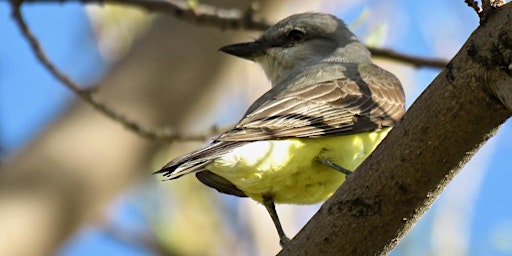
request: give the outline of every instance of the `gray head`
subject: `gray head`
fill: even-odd
[[[370,53],[365,47],[346,26],[344,22],[332,15],[320,13],[303,13],[290,16],[272,26],[253,42],[235,44],[222,47],[220,51],[257,62],[262,67],[274,86],[289,75],[299,71],[309,65],[325,61],[347,62],[354,63],[371,63]]]

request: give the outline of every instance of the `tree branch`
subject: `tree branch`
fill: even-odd
[[[151,1],[145,0],[44,0],[24,0],[23,2],[28,3],[43,2],[47,3],[52,1],[61,3],[66,2],[78,1],[84,3],[113,4],[119,4],[141,8],[149,11],[171,15],[182,20],[200,25],[216,27],[222,30],[231,29],[238,29],[262,31],[265,30],[272,25],[261,19],[257,18],[255,14],[259,8],[256,3],[251,4],[244,12],[238,9],[228,9],[220,8],[205,4],[188,5],[187,1],[177,0],[155,0]],[[387,49],[380,49],[369,47],[375,57],[382,57],[419,67],[425,67],[442,68],[447,64],[447,60],[418,57],[400,53]]]
[[[49,59],[46,55],[39,42],[33,34],[26,23],[20,10],[21,4],[27,2],[39,2],[36,0],[11,0],[13,18],[20,29],[21,33],[29,43],[36,57],[49,72],[82,100],[109,118],[119,123],[129,130],[145,138],[169,141],[203,141],[222,131],[214,127],[202,133],[191,135],[180,134],[168,128],[155,129],[147,127],[117,112],[104,103],[90,90],[84,89],[56,67]],[[187,21],[214,26],[224,29],[229,28],[233,29],[237,28],[263,30],[269,27],[269,24],[255,19],[253,14],[259,7],[253,3],[244,13],[236,9],[222,9],[202,4],[193,7],[188,5],[183,1],[174,0],[162,1],[126,0],[128,1],[114,0],[81,0],[81,2],[87,3],[92,2],[119,3],[137,6],[151,11],[168,13]],[[403,54],[387,49],[381,49],[370,47],[370,50],[374,56],[387,58],[410,64],[417,67],[426,66],[441,68],[446,65],[446,61],[439,59],[432,59],[424,58]]]
[[[395,246],[433,202],[461,168],[512,114],[512,77],[511,73],[512,53],[512,4],[508,4],[496,10],[471,36],[457,54],[409,109],[399,124],[393,128],[386,138],[360,167],[346,181],[279,255],[386,255]]]
[[[60,115],[23,148],[4,162],[0,176],[0,255],[53,255],[82,224],[103,220],[106,206],[128,187],[147,178],[152,164],[159,165],[155,156],[162,151],[162,142],[144,139],[101,115],[85,101],[77,99]],[[114,64],[96,85],[102,89],[101,95],[115,106],[122,106],[125,113],[136,113],[142,123],[167,123],[171,125],[183,124],[197,106],[197,98],[208,97],[205,93],[215,90],[217,74],[226,69],[226,63],[233,60],[219,58],[215,51],[197,51],[216,45],[235,40],[235,34],[225,35],[218,29],[199,27],[192,33],[188,24],[166,16],[155,20],[153,26],[133,46],[129,55]],[[221,4],[243,7],[242,1],[230,0],[218,0]],[[275,9],[274,1],[264,1],[262,8]],[[23,5],[21,11],[26,19],[27,15]],[[197,69],[204,70],[197,76]]]
[[[254,17],[254,13],[260,6],[256,3],[252,4],[244,11],[237,9],[230,9],[220,8],[201,3],[190,5],[188,1],[176,0],[91,0],[20,0],[26,3],[32,3],[41,2],[48,3],[53,1],[58,3],[67,2],[95,3],[100,4],[116,4],[137,7],[152,12],[167,14],[188,22],[200,24],[201,25],[217,27],[223,30],[228,29],[234,29],[255,30],[259,31],[267,29],[270,25],[264,21]]]
[[[175,132],[168,128],[158,129],[154,129],[148,128],[126,117],[115,111],[105,104],[101,102],[91,90],[82,89],[79,85],[56,67],[48,58],[44,52],[39,42],[35,37],[26,23],[21,13],[20,8],[22,1],[15,0],[11,0],[13,18],[20,29],[21,33],[29,43],[36,57],[45,68],[57,79],[81,99],[109,118],[119,123],[136,134],[149,139],[156,139],[170,141],[203,141],[208,139],[212,136],[219,133],[223,129],[218,129],[215,125],[207,131],[198,134],[190,135],[186,135]]]
[[[411,55],[400,53],[390,49],[379,48],[371,47],[366,47],[371,51],[372,56],[376,57],[380,57],[405,63],[412,65],[418,68],[421,67],[425,67],[442,68],[446,66],[448,62],[444,59],[428,58],[419,57]]]

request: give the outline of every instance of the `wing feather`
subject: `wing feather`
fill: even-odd
[[[313,137],[343,135],[375,130],[384,127],[392,126],[401,118],[405,111],[405,103],[404,94],[400,83],[393,75],[373,64],[323,63],[318,66],[312,66],[310,70],[304,70],[302,74],[273,88],[261,97],[252,105],[239,123],[231,130],[219,136],[208,146],[171,161],[158,172],[172,179],[191,173],[196,173],[201,182],[222,192],[240,196],[245,196],[242,192],[229,182],[209,173],[205,168],[213,160],[246,143],[253,141],[294,137]]]
[[[348,72],[340,73],[340,77],[332,80],[303,85],[297,88],[288,88],[275,95],[247,114],[234,129],[220,136],[217,140],[224,141],[251,141],[269,139],[276,139],[288,137],[314,137],[351,134],[373,130],[394,125],[401,117],[405,111],[403,91],[399,82],[394,76],[374,65],[369,65],[363,70],[349,70],[351,65],[346,65]],[[352,68],[361,69],[357,65]]]

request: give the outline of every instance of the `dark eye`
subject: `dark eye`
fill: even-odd
[[[288,32],[286,36],[289,42],[299,42],[303,40],[305,36],[305,34],[303,31],[295,29],[293,29]]]

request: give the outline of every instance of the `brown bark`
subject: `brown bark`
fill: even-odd
[[[511,114],[511,95],[510,63],[512,63],[510,41],[512,8],[509,4],[493,15],[487,16],[487,20],[471,37],[459,53],[411,108],[402,121],[376,151],[321,209],[311,221],[280,255],[363,255],[386,254],[400,239],[429,206],[460,168]],[[67,112],[15,158],[10,160],[0,174],[0,255],[50,255],[84,221],[98,218],[104,206],[126,186],[149,172],[147,163],[159,146],[126,131],[118,124],[107,119],[83,103],[75,103]],[[234,41],[215,28],[205,28],[162,17],[148,35],[139,41],[130,55],[116,66],[100,84],[101,94],[114,108],[137,118],[141,123],[178,125],[188,115],[187,111],[200,91],[206,92],[213,77],[225,62],[216,52],[217,47]]]
[[[491,15],[487,15],[484,23],[472,34],[463,47],[407,112],[403,119],[391,132],[385,140],[319,211],[283,251],[278,255],[385,255],[391,250],[429,207],[458,171],[512,114],[510,103],[512,89],[512,78],[510,66],[512,62],[512,4],[508,4]]]

